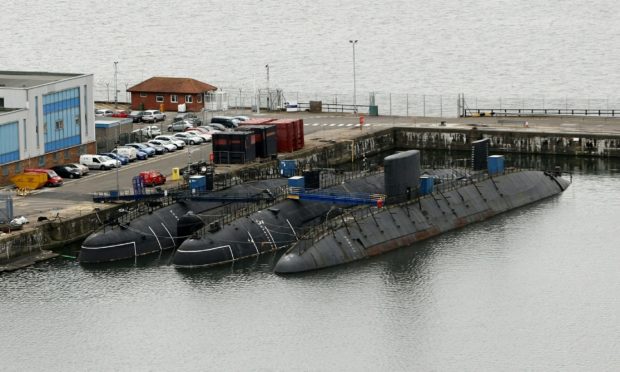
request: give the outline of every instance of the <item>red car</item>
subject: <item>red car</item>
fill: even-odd
[[[139,173],[139,177],[141,178],[144,185],[147,186],[152,186],[161,185],[165,183],[166,181],[166,177],[159,171],[151,170],[149,171],[143,171]]]
[[[111,116],[113,117],[126,118],[128,117],[128,113],[125,111],[117,111]]]

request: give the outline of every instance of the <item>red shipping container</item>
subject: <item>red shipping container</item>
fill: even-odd
[[[238,126],[255,125],[261,125],[270,123],[276,120],[277,119],[271,118],[251,118],[245,121],[241,121]]]
[[[295,149],[295,133],[296,129],[295,124],[295,120],[287,119],[281,119],[274,121],[270,122],[271,125],[276,125],[277,131],[277,148],[278,152],[293,152]]]

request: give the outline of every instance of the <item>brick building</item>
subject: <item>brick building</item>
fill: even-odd
[[[131,94],[131,108],[135,110],[148,109],[154,109],[164,111],[178,111],[179,105],[186,104],[186,111],[200,112],[204,106],[203,100],[205,93],[217,90],[217,88],[209,84],[190,78],[153,77],[127,89]]]

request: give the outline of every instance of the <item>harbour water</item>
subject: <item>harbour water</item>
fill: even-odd
[[[240,2],[206,1],[156,1],[36,0],[32,1],[6,0],[2,3],[0,30],[0,69],[95,73],[96,100],[114,99],[114,61],[118,61],[119,100],[125,100],[125,88],[152,76],[176,76],[191,77],[222,87],[251,88],[282,88],[292,99],[295,92],[314,94],[325,100],[351,101],[353,87],[352,40],[358,40],[355,51],[358,103],[367,104],[369,92],[429,95],[455,95],[462,92],[468,97],[505,97],[532,97],[538,97],[537,106],[556,98],[575,97],[592,106],[614,105],[618,108],[620,73],[616,63],[620,56],[615,42],[620,34],[620,26],[613,15],[620,11],[620,3],[612,0],[588,1],[544,1],[526,0],[512,3],[500,0],[454,1],[389,0],[386,4],[368,0],[289,2],[273,0],[253,0]],[[268,85],[265,65],[270,65]],[[450,97],[443,102],[453,104]]]
[[[617,226],[620,215],[620,163],[613,160],[536,159],[536,163],[558,163],[574,172],[572,185],[562,195],[370,260],[298,276],[284,277],[271,273],[278,254],[213,269],[178,271],[169,265],[169,255],[107,265],[81,266],[71,258],[60,258],[0,277],[0,310],[2,314],[0,359],[4,370],[304,370],[611,370],[620,365],[617,349],[620,342],[620,315]]]

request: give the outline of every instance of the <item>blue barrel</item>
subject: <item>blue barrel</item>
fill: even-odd
[[[434,182],[434,178],[430,176],[421,176],[420,179],[420,195],[427,195],[432,193],[433,192]]]
[[[280,163],[280,172],[281,176],[286,177],[291,177],[296,175],[297,165],[295,160],[281,160]]]
[[[206,191],[206,177],[203,175],[195,175],[189,177],[189,187],[192,192],[192,193],[197,192],[202,192]]]
[[[504,173],[504,156],[502,155],[491,155],[490,157],[489,155],[487,162],[489,175],[493,175],[502,174]]]

